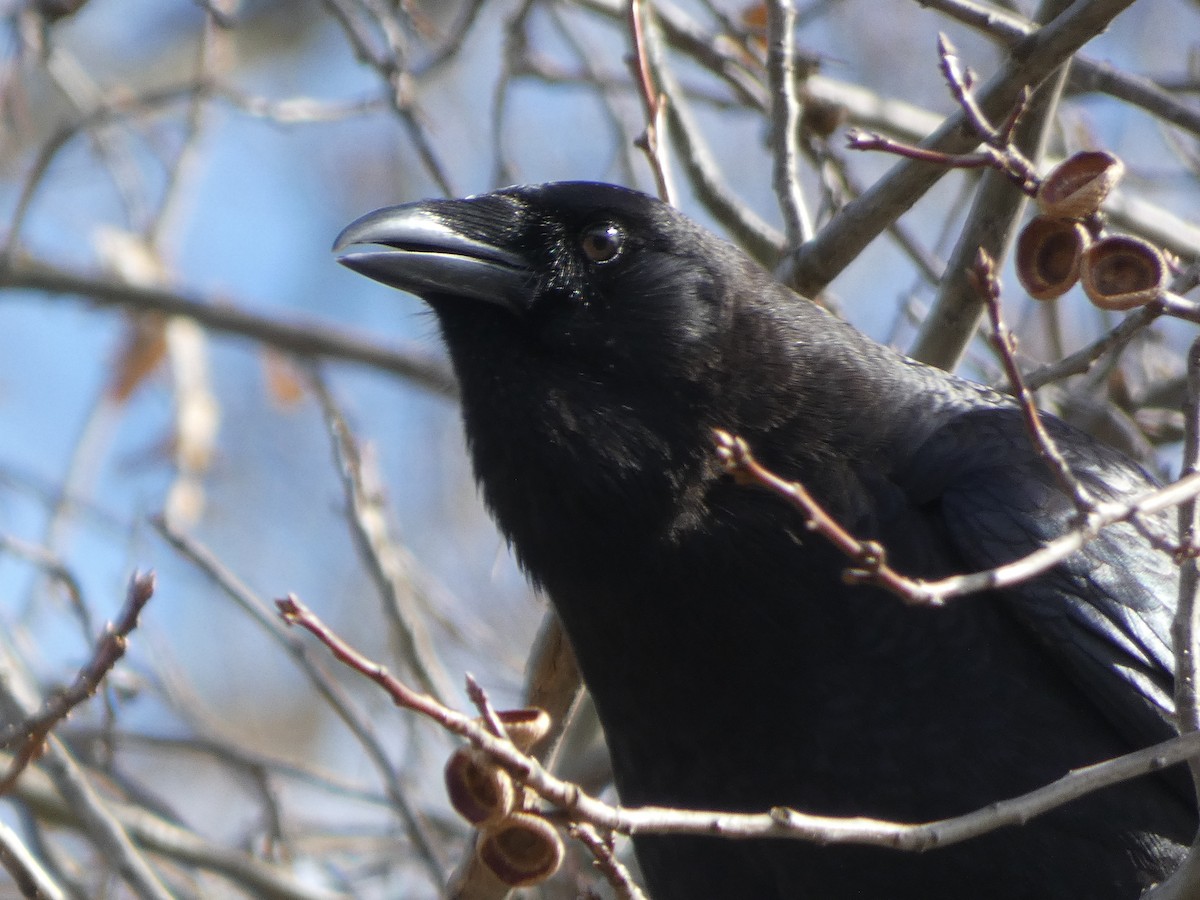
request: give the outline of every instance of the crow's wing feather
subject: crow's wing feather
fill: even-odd
[[[1173,736],[1173,656],[1170,633],[1177,595],[1177,570],[1170,557],[1128,523],[1119,523],[1103,531],[1082,549],[1044,575],[1000,593],[1013,612],[1134,747]],[[1071,530],[1076,510],[1036,451],[1015,409],[988,409],[960,415],[939,430],[915,455],[906,477],[919,502],[940,514],[952,545],[969,569],[989,568],[1012,561]],[[1062,423],[1046,417],[1047,427],[1078,480],[1099,500],[1125,499],[1153,488],[1155,481],[1137,466]],[[1143,523],[1168,535],[1168,522],[1156,519]],[[968,596],[951,602],[980,602]]]

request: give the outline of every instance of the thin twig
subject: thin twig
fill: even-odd
[[[71,810],[76,821],[102,862],[123,879],[131,892],[143,900],[170,900],[170,894],[146,859],[134,844],[109,804],[98,796],[88,776],[61,741],[50,732],[42,742],[38,766],[26,772],[15,788],[19,795],[23,783],[43,772],[47,776],[58,796]],[[10,720],[31,720],[35,716],[34,689],[25,671],[11,658],[0,658],[0,713]]]
[[[550,720],[550,731],[535,747],[531,754],[545,769],[552,770],[567,730],[575,720],[574,714],[583,690],[575,657],[557,616],[552,611],[548,611],[530,652],[522,705],[544,709]],[[474,850],[475,844],[472,840],[448,885],[448,894],[456,900],[502,900],[510,892],[480,860]]]
[[[1002,261],[1009,251],[1026,206],[1025,198],[1036,191],[1039,181],[1033,159],[1041,159],[1054,125],[1066,71],[1062,66],[1031,94],[1027,87],[1019,92],[1001,127],[994,128],[975,104],[973,89],[961,80],[964,76],[954,64],[946,62],[945,69],[950,87],[977,131],[987,142],[985,149],[996,154],[997,167],[981,176],[967,218],[963,224],[932,307],[924,320],[910,353],[915,359],[950,370],[955,369],[968,348],[984,314],[977,294],[967,277],[979,248],[987,251],[993,259]],[[1043,0],[1038,9],[1038,21],[1051,21],[1067,6],[1070,0]],[[956,57],[947,41],[941,47],[947,61]]]
[[[496,737],[479,721],[442,705],[396,680],[383,668],[347,645],[294,597],[276,601],[281,615],[291,624],[305,628],[327,646],[334,657],[380,686],[396,705],[426,717],[448,731],[463,737],[547,802],[561,809],[571,822],[587,822],[600,830],[628,834],[687,834],[725,837],[732,839],[785,838],[819,843],[858,844],[921,851],[960,842],[1008,825],[1025,825],[1030,819],[1094,791],[1169,767],[1200,753],[1200,732],[1184,735],[1132,753],[1072,771],[1048,785],[1015,798],[999,801],[963,816],[917,824],[889,822],[863,817],[840,818],[812,815],[785,808],[758,813],[683,810],[659,807],[623,808],[605,804],[573,784],[554,777],[533,758],[521,752],[510,742]]]
[[[611,887],[619,900],[648,900],[647,896],[637,884],[626,866],[616,857],[611,834],[607,839],[601,836],[593,825],[585,823],[575,823],[569,829],[569,833],[586,846],[593,856],[595,868],[600,872]]]
[[[312,686],[355,737],[379,773],[395,809],[399,812],[418,855],[433,883],[443,884],[445,871],[438,846],[424,817],[408,797],[409,786],[405,785],[392,763],[390,756],[367,719],[358,713],[345,693],[311,655],[304,644],[295,640],[270,612],[267,605],[222,564],[210,550],[162,519],[155,519],[153,525],[168,543],[212,580],[219,589],[264,629],[269,635],[293,660]]]
[[[311,884],[312,878],[292,874],[286,867],[273,865],[244,850],[234,849],[205,838],[174,821],[141,807],[113,800],[107,808],[113,820],[128,836],[136,847],[176,864],[219,874],[238,885],[246,896],[287,900],[348,900],[348,895]],[[14,797],[40,821],[57,829],[86,830],[84,818],[74,804],[66,802],[46,774],[37,768],[28,771],[16,787]],[[163,893],[163,897],[174,900],[181,896]],[[95,896],[93,892],[79,895],[89,900]]]
[[[994,146],[1000,142],[1000,131],[994,128],[975,100],[973,90],[976,77],[971,70],[963,68],[956,48],[945,33],[938,33],[938,52],[941,71],[957,102],[966,115],[969,124],[984,142]]]
[[[1185,551],[1181,560],[1177,607],[1172,629],[1172,634],[1176,664],[1175,681],[1176,716],[1182,734],[1200,730],[1200,659],[1196,640],[1200,637],[1200,605],[1196,602],[1200,589],[1200,566],[1196,553],[1200,527],[1196,498],[1190,498],[1178,506],[1178,533],[1180,547]],[[1184,409],[1184,437],[1181,476],[1200,472],[1200,339],[1196,339],[1189,349],[1187,371],[1187,394]],[[1200,762],[1192,760],[1190,764],[1194,783],[1200,794]]]
[[[1056,362],[1045,365],[1025,375],[1025,381],[1028,388],[1033,390],[1074,375],[1087,373],[1098,359],[1111,351],[1115,353],[1126,345],[1165,312],[1162,303],[1152,303],[1130,314],[1115,327],[1090,344]]]
[[[1019,584],[1045,572],[1079,550],[1109,526],[1166,510],[1200,494],[1200,473],[1189,474],[1166,486],[1152,489],[1122,501],[1102,501],[1095,503],[1086,519],[1070,531],[1011,562],[983,571],[954,575],[931,581],[909,578],[891,568],[881,547],[873,542],[857,540],[822,509],[802,485],[781,478],[757,463],[744,440],[718,430],[715,435],[719,453],[730,473],[779,494],[805,515],[810,527],[832,542],[851,561],[851,566],[842,576],[851,583],[870,583],[888,590],[908,604],[938,606],[950,599],[982,591],[1000,589]]]
[[[678,162],[699,202],[727,230],[731,237],[762,265],[769,268],[775,265],[784,249],[784,236],[767,224],[730,189],[703,136],[702,131],[692,117],[690,106],[670,67],[663,64],[661,49],[654,40],[647,45],[648,57],[657,88],[666,99],[665,110],[666,123]]]
[[[797,482],[786,482],[761,467],[753,457],[745,441],[722,430],[714,431],[718,453],[728,472],[751,483],[762,484],[787,497],[805,515],[807,527],[824,537],[850,561],[852,568],[846,572],[848,579],[870,581],[884,587],[908,602],[919,603],[930,602],[920,595],[915,582],[901,575],[887,563],[885,548],[877,542],[855,538],[821,506],[805,487]]]
[[[140,93],[118,92],[104,104],[62,127],[42,144],[22,183],[19,196],[14,204],[8,231],[0,245],[0,265],[7,265],[18,249],[20,235],[29,210],[57,155],[78,135],[104,126],[139,117],[150,117],[167,107],[182,103],[192,106],[205,99],[224,102],[247,115],[287,125],[325,123],[376,113],[387,108],[382,100],[375,98],[345,102],[326,102],[304,97],[276,100],[255,96],[235,86],[208,79],[192,79],[182,83],[158,87]]]
[[[1004,321],[1001,312],[999,281],[995,271],[995,262],[985,250],[980,248],[974,265],[968,276],[987,310],[991,323],[992,343],[1002,363],[1009,381],[1011,393],[1017,401],[1028,432],[1039,455],[1049,468],[1064,492],[1073,499],[1078,519],[1082,521],[1095,509],[1095,499],[1074,475],[1061,452],[1044,426],[1034,396],[1027,387],[1015,358],[1016,340]]]
[[[465,675],[467,696],[478,712],[483,723],[488,730],[497,737],[506,740],[510,740],[496,710],[482,687],[471,673]]]
[[[846,147],[852,150],[868,152],[883,152],[916,161],[951,169],[1003,169],[1000,154],[990,147],[974,152],[959,154],[949,154],[941,151],[908,144],[877,133],[863,131],[859,129],[850,129],[846,135]]]
[[[371,39],[355,14],[343,5],[343,0],[323,0],[323,4],[341,26],[353,50],[360,61],[376,70],[384,87],[384,95],[407,133],[426,173],[445,196],[453,196],[457,194],[421,122],[414,98],[412,75],[404,69],[403,62],[394,38],[386,51],[377,52],[371,45]],[[392,27],[390,11],[383,6],[374,11],[376,22],[382,32],[392,37],[399,32],[398,27]]]
[[[773,187],[783,215],[788,248],[798,247],[813,236],[814,230],[800,182],[798,168],[800,153],[800,121],[802,109],[798,95],[795,65],[795,10],[792,0],[771,0],[767,3],[768,25],[768,46],[767,69],[771,102],[769,118],[771,133],[770,141],[773,154]]]
[[[819,233],[789,258],[782,274],[784,281],[805,296],[817,296],[888,224],[914,204],[946,171],[917,161],[902,160],[890,173],[870,187],[860,198],[844,207]],[[1026,86],[1039,84],[1081,47],[1108,26],[1133,0],[1096,0],[1088,3],[1077,3],[1020,45],[1020,54],[1013,54],[997,74],[975,93],[981,109],[989,116],[1003,117],[1017,102]],[[966,116],[961,110],[948,118],[921,146],[951,154],[969,152],[978,142],[977,135],[965,128]]]
[[[318,369],[311,366],[307,370],[309,383],[320,404],[326,420],[347,506],[346,515],[356,546],[381,598],[384,614],[388,620],[399,657],[411,671],[422,688],[445,702],[454,694],[453,687],[439,659],[435,645],[425,625],[426,613],[432,605],[422,588],[411,556],[392,536],[378,475],[363,453]]]
[[[24,845],[14,831],[5,824],[0,823],[0,865],[4,868],[23,897],[33,900],[65,900],[65,894],[51,879],[49,875]]]
[[[645,152],[654,176],[659,198],[667,203],[673,203],[676,196],[671,177],[665,149],[660,141],[666,114],[667,98],[656,85],[654,72],[662,70],[662,51],[655,46],[657,42],[653,12],[646,0],[630,0],[628,17],[633,51],[631,65],[645,112],[646,126],[643,135],[636,142]],[[652,55],[660,62],[656,67],[651,61]]]
[[[1182,100],[1149,78],[1115,69],[1110,63],[1083,55],[1073,57],[1068,89],[1073,94],[1089,91],[1101,92],[1139,108],[1164,121],[1195,135],[1200,135],[1200,109]],[[922,5],[935,9],[986,34],[1006,46],[1014,46],[1038,30],[1037,24],[992,4],[979,3],[974,0],[921,0]]]
[[[85,639],[90,640],[95,633],[90,610],[84,599],[82,585],[74,573],[58,555],[45,546],[28,542],[0,532],[0,551],[25,560],[38,568],[45,576],[61,585],[69,599],[71,610],[79,620]],[[60,495],[50,504],[57,509],[66,509],[71,505]]]
[[[457,56],[487,0],[468,0],[460,6],[455,23],[449,28],[448,33],[438,48],[413,71],[414,78],[420,78],[438,70]]]
[[[139,615],[153,595],[155,579],[153,573],[137,573],[131,579],[125,603],[116,621],[108,626],[96,644],[90,660],[81,669],[68,689],[51,697],[37,714],[5,729],[0,736],[0,745],[7,745],[19,736],[22,742],[6,773],[0,780],[0,796],[9,793],[23,770],[43,752],[45,743],[52,729],[76,707],[94,695],[103,680],[126,652],[128,635],[136,628]]]
[[[211,330],[248,338],[292,354],[352,362],[400,375],[433,392],[448,397],[457,396],[456,380],[445,362],[419,349],[390,348],[368,339],[356,337],[328,324],[302,324],[280,320],[221,303],[203,301],[171,290],[133,286],[108,276],[84,275],[38,262],[14,261],[9,267],[0,266],[0,286],[40,291],[52,296],[59,295],[130,310],[151,311],[193,319]]]
[[[619,105],[628,93],[629,85],[624,79],[618,85],[604,75],[600,56],[586,35],[576,33],[576,27],[560,7],[552,6],[542,8],[564,42],[577,57],[582,70],[580,74],[581,82],[597,89],[604,109],[604,116],[617,140],[620,152],[616,161],[623,183],[635,184],[636,161],[642,157],[637,151],[636,139],[630,135]],[[540,75],[545,75],[545,65],[538,66],[541,61],[522,54],[521,59],[522,65],[528,64],[531,69],[540,68]]]

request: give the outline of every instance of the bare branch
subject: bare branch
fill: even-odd
[[[304,325],[263,316],[232,306],[207,302],[168,290],[133,286],[105,276],[84,276],[40,262],[13,262],[9,267],[0,267],[0,287],[19,288],[78,298],[104,305],[139,311],[149,311],[192,319],[214,331],[249,338],[292,354],[352,362],[400,375],[427,389],[444,396],[456,396],[456,383],[446,364],[424,351],[387,348],[375,342],[347,334],[330,325]]]
[[[294,597],[276,601],[283,618],[306,629],[326,645],[336,658],[380,686],[396,705],[424,716],[452,733],[460,735],[575,822],[585,822],[601,830],[628,834],[695,834],[738,839],[783,838],[829,844],[860,844],[918,851],[955,844],[1008,825],[1020,825],[1039,815],[1094,791],[1169,767],[1200,753],[1200,732],[1181,736],[1143,750],[1071,771],[1045,787],[958,817],[919,824],[895,823],[861,817],[841,818],[812,815],[781,807],[759,814],[684,810],[657,807],[621,808],[602,803],[573,784],[555,778],[536,761],[471,717],[447,708],[396,680],[383,668],[347,645]]]
[[[631,873],[616,857],[611,837],[607,839],[603,838],[591,824],[577,823],[569,827],[569,834],[584,844],[593,855],[596,867],[613,889],[619,900],[649,900],[633,879]]]
[[[973,90],[960,80],[952,52],[943,56],[948,80],[957,99],[976,129],[997,153],[1000,165],[982,177],[966,220],[960,232],[935,301],[920,330],[911,354],[917,359],[953,371],[977,330],[982,313],[977,292],[971,287],[968,274],[978,250],[985,250],[993,259],[1002,261],[1009,251],[1026,205],[1025,196],[1035,191],[1038,181],[1033,160],[1041,157],[1053,125],[1067,69],[1065,65],[1049,77],[1031,97],[1027,89],[1020,92],[1002,126],[995,130],[975,103]],[[1070,4],[1065,0],[1044,0],[1038,12],[1039,21],[1051,20]],[[1022,190],[1013,190],[1014,183]]]
[[[645,152],[655,178],[659,199],[672,204],[676,195],[672,182],[665,150],[658,137],[662,134],[667,97],[656,87],[654,73],[666,67],[658,41],[653,12],[645,0],[629,0],[629,27],[633,48],[631,64],[645,113],[646,123],[644,134],[636,142]]]
[[[798,172],[801,106],[797,88],[797,75],[795,63],[795,10],[792,0],[770,0],[767,4],[768,18],[768,47],[767,70],[771,99],[769,120],[771,128],[771,144],[774,158],[773,184],[783,215],[788,248],[794,248],[813,237],[814,229],[803,194]]]
[[[857,540],[827,514],[801,484],[784,480],[760,465],[753,457],[744,441],[724,432],[717,432],[718,451],[730,471],[785,498],[804,514],[811,527],[832,542],[853,563],[843,576],[852,583],[870,583],[891,591],[906,603],[937,606],[950,599],[981,591],[999,589],[1015,585],[1045,572],[1082,548],[1106,527],[1169,509],[1200,494],[1200,473],[1190,474],[1167,486],[1153,489],[1120,502],[1108,501],[1095,503],[1084,521],[1076,528],[1018,559],[991,569],[929,581],[909,578],[896,571],[887,563],[884,548],[872,542]]]
[[[411,558],[391,535],[377,474],[369,464],[323,379],[315,368],[309,368],[309,381],[325,414],[347,504],[346,514],[357,547],[381,597],[384,614],[390,624],[399,655],[424,689],[444,702],[455,694],[424,623],[432,605],[419,584]]]
[[[1196,602],[1200,588],[1200,567],[1196,558],[1200,550],[1200,519],[1195,498],[1190,498],[1178,506],[1178,529],[1181,552],[1178,604],[1172,628],[1172,635],[1176,662],[1175,683],[1176,716],[1182,733],[1200,731],[1200,619],[1200,605]],[[1185,431],[1181,477],[1200,472],[1200,339],[1193,342],[1188,355],[1187,378],[1187,394],[1184,412]],[[1191,760],[1193,780],[1200,793],[1200,762]]]
[[[265,630],[272,639],[291,657],[317,694],[321,696],[359,742],[382,778],[390,798],[404,821],[410,837],[433,884],[444,883],[444,869],[438,847],[423,816],[408,798],[408,790],[369,721],[358,713],[345,693],[313,658],[303,643],[295,640],[270,612],[265,603],[256,596],[206,548],[165,521],[158,518],[153,525],[167,542],[211,579],[218,588]]]
[[[1073,58],[1067,89],[1071,94],[1089,91],[1102,92],[1130,104],[1195,135],[1200,135],[1200,109],[1181,101],[1146,77],[1119,71],[1106,62],[1079,55]],[[995,5],[978,3],[973,0],[921,0],[922,5],[935,9],[988,35],[1008,47],[1014,46],[1038,30],[1035,24]]]
[[[1077,519],[1083,522],[1095,507],[1095,499],[1073,474],[1068,464],[1044,426],[1034,397],[1027,387],[1015,358],[1016,340],[1003,320],[1000,302],[1000,287],[993,260],[984,249],[979,248],[975,265],[970,272],[970,279],[982,300],[991,321],[992,343],[1001,360],[1008,378],[1012,394],[1016,399],[1034,446],[1055,477],[1060,487],[1075,503]]]
[[[0,796],[9,792],[24,769],[43,752],[44,745],[52,729],[70,713],[72,709],[93,696],[108,673],[125,654],[129,634],[136,628],[139,615],[154,593],[154,575],[138,573],[131,579],[125,604],[116,622],[108,625],[93,651],[91,659],[79,672],[73,684],[66,690],[53,696],[37,714],[5,729],[0,736],[0,745],[7,745],[20,737],[21,745],[5,775],[0,780]]]
[[[781,276],[798,292],[814,297],[864,249],[888,224],[909,208],[946,170],[905,159],[855,201],[845,206],[817,236],[791,256]],[[1039,84],[1083,45],[1107,27],[1112,19],[1131,4],[1132,0],[1099,0],[1089,3],[1078,3],[1028,39],[995,76],[976,93],[980,108],[987,116],[1002,117],[1009,111],[1027,86]],[[921,146],[951,154],[967,152],[979,142],[974,133],[964,128],[967,117],[961,110],[946,120]]]
[[[51,879],[49,875],[22,843],[14,831],[6,825],[0,822],[0,864],[6,870],[23,897],[35,900],[65,900],[66,895]]]
[[[215,872],[241,886],[252,896],[285,900],[345,900],[346,895],[311,885],[280,867],[272,865],[243,851],[226,847],[204,838],[168,819],[130,803],[114,802],[109,805],[110,814],[137,847],[181,865],[192,865],[201,870]],[[28,771],[18,783],[13,796],[42,820],[57,827],[84,831],[85,822],[74,802],[60,794],[51,780],[36,768]]]

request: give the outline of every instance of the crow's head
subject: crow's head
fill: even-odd
[[[538,361],[545,375],[565,388],[567,380],[583,379],[619,391],[621,382],[635,382],[641,394],[674,382],[674,390],[703,378],[720,358],[720,340],[728,330],[732,291],[725,282],[743,273],[744,259],[736,250],[693,224],[669,206],[643,194],[609,184],[570,182],[518,187],[460,200],[434,200],[377,210],[352,223],[338,238],[336,250],[369,243],[374,248],[341,254],[340,261],[353,270],[426,299],[438,315],[457,366],[464,367],[463,351],[474,357],[516,352]]]
[[[614,515],[613,503],[679,518],[680,497],[713,475],[712,427],[754,432],[796,409],[798,319],[810,305],[780,286],[746,256],[657,199],[612,185],[576,182],[517,187],[459,200],[432,200],[377,210],[352,223],[336,240],[340,263],[376,280],[423,297],[435,311],[462,387],[464,419],[479,479],[500,523],[521,550],[531,544],[517,534],[528,519]]]

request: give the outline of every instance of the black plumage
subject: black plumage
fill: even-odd
[[[1056,570],[1012,590],[961,598],[940,609],[910,607],[874,588],[843,583],[846,561],[776,495],[732,483],[713,454],[713,428],[742,435],[765,466],[801,482],[856,536],[881,541],[898,570],[924,578],[983,568],[1018,557],[1069,529],[1074,508],[1034,449],[1011,399],[898,355],[775,282],[743,254],[650,196],[603,184],[557,183],[379,210],[348,226],[337,246],[376,244],[340,256],[354,270],[423,297],[435,312],[461,384],[464,423],[476,474],[487,503],[530,577],[546,591],[566,627],[602,720],[622,802],[752,811],[783,805],[813,813],[921,821],[960,814],[1043,785],[1065,772],[1172,736],[1172,655],[1169,633],[1178,577],[1171,560],[1127,524],[1111,528]],[[1159,774],[1104,790],[1018,827],[922,854],[861,847],[647,836],[634,843],[654,898],[1131,898],[1175,868],[1196,830],[1196,810],[1185,780]],[[1082,484],[1101,498],[1129,495],[1153,484],[1141,468],[1067,425],[1049,419],[1051,430]]]

